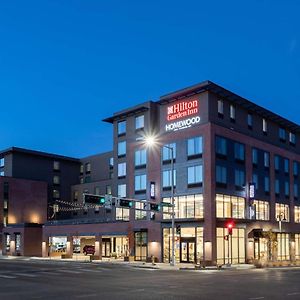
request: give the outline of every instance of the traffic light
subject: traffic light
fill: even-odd
[[[226,226],[228,231],[228,234],[231,235],[232,235],[232,232],[234,225],[233,221],[229,221],[231,222],[228,222]]]
[[[150,210],[158,212],[160,211],[160,205],[158,204],[150,203]]]
[[[131,208],[133,206],[133,202],[129,200],[124,199],[120,199],[119,201],[119,205],[120,207],[124,207]]]
[[[180,235],[181,233],[181,226],[180,225],[176,225],[176,234]]]
[[[94,195],[84,194],[84,202],[88,204],[104,205],[105,203],[105,198],[104,196],[100,196]]]

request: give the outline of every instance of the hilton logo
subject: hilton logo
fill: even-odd
[[[193,100],[195,101],[184,101],[167,107],[167,121],[170,121],[178,119],[192,115],[198,113],[198,100]]]

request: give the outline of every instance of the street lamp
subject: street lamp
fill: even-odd
[[[163,146],[163,147],[169,150],[171,154],[171,201],[172,211],[171,215],[172,227],[172,249],[170,265],[175,267],[175,212],[174,193],[174,148],[170,146],[164,145]],[[153,147],[156,143],[155,137],[151,136],[149,136],[144,138],[145,142],[148,147]]]

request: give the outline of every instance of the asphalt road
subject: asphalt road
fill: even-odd
[[[89,299],[201,299],[249,299],[253,300],[266,299],[286,299],[291,300],[300,299],[300,268],[282,269],[223,270],[189,271],[173,271],[136,268],[131,265],[100,263],[102,264],[67,262],[41,261],[30,261],[0,260],[0,299],[6,300],[15,299]]]

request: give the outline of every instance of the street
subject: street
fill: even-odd
[[[256,299],[300,299],[300,268],[234,270],[208,270],[202,271],[180,270],[172,271],[147,268],[137,268],[132,265],[103,263],[86,263],[51,261],[44,261],[0,260],[0,277],[1,281],[0,292],[0,299],[133,299]]]

